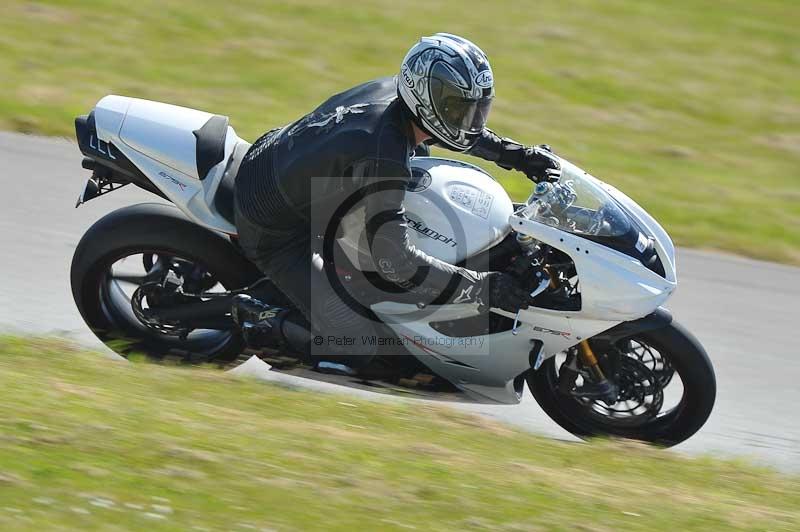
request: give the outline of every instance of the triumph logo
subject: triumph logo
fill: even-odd
[[[488,88],[492,86],[493,82],[493,73],[489,70],[485,70],[477,74],[475,78],[475,84],[479,87],[484,88]]]
[[[407,217],[408,227],[427,237],[449,245],[454,248],[457,246],[457,242],[451,237],[446,236],[435,230],[426,226],[424,222],[415,220]]]
[[[432,178],[430,174],[423,169],[417,168],[412,168],[412,176],[405,189],[410,192],[421,192],[429,188],[432,182]]]

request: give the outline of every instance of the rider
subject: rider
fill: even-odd
[[[409,240],[403,206],[404,188],[379,186],[382,181],[407,182],[411,177],[409,158],[416,153],[427,153],[430,143],[492,161],[503,168],[519,170],[533,180],[558,178],[560,165],[547,146],[526,146],[498,135],[484,127],[494,95],[493,75],[486,54],[470,41],[452,34],[439,33],[416,42],[403,60],[399,76],[376,79],[333,96],[312,112],[287,126],[267,132],[253,144],[241,163],[235,190],[235,221],[242,250],[288,298],[310,324],[316,339],[326,338],[324,348],[333,360],[344,360],[349,367],[362,368],[376,351],[373,343],[327,341],[333,334],[338,338],[362,338],[377,331],[378,324],[351,308],[328,283],[316,228],[312,229],[312,220],[320,212],[332,212],[354,190],[378,186],[381,192],[364,195],[366,232],[369,252],[381,278],[400,287],[407,297],[438,303],[477,303],[514,312],[529,305],[528,291],[510,274],[499,272],[478,272],[446,263],[417,250]],[[255,300],[239,296],[232,313],[240,324],[260,323],[261,332],[274,325],[277,311]]]

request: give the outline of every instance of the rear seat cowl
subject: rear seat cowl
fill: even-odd
[[[102,98],[95,106],[94,113],[98,138],[106,142],[114,141],[114,138],[118,136],[128,112],[130,106],[134,99],[127,97],[115,95],[109,95]]]

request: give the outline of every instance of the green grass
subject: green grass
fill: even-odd
[[[504,1],[444,2],[383,0],[354,4],[322,0],[283,2],[257,0],[180,2],[97,0],[35,2],[4,0],[0,9],[0,128],[71,136],[73,116],[86,112],[103,94],[114,93],[154,99],[228,114],[240,135],[251,140],[261,132],[305,113],[331,94],[364,80],[396,72],[404,52],[422,34],[448,30],[472,38],[488,52],[494,66],[498,98],[489,124],[498,131],[528,143],[550,142],[560,153],[627,192],[661,220],[679,244],[727,250],[757,257],[800,264],[800,57],[797,23],[800,18],[800,4],[794,0],[673,0],[669,2],[643,2],[639,0]],[[526,180],[499,173],[516,198],[526,195]]]
[[[373,403],[336,395],[316,394],[235,378],[215,370],[118,362],[53,341],[0,337],[0,530],[108,529],[189,530],[301,529],[538,530],[800,530],[800,480],[741,463],[702,458],[690,459],[640,446],[609,442],[578,444],[551,441],[482,419],[424,403]]]

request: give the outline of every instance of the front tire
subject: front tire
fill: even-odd
[[[532,394],[544,411],[559,425],[576,436],[583,438],[602,436],[611,436],[644,441],[667,447],[675,445],[689,438],[703,426],[712,411],[716,395],[716,382],[713,367],[704,349],[694,336],[681,326],[674,322],[663,328],[644,332],[618,341],[615,345],[645,345],[658,352],[667,362],[669,367],[680,379],[683,390],[682,396],[675,406],[641,422],[621,423],[611,416],[604,420],[598,413],[602,409],[559,389],[559,377],[560,369],[556,357],[551,357],[536,371],[530,371],[526,378]]]
[[[125,290],[113,273],[114,265],[128,257],[144,257],[145,262],[156,257],[167,257],[204,268],[209,279],[226,291],[248,286],[260,277],[257,269],[223,236],[196,225],[174,206],[161,204],[139,204],[114,211],[97,221],[81,239],[74,254],[71,269],[71,284],[74,300],[85,322],[98,338],[123,357],[138,352],[155,359],[173,356],[185,361],[219,361],[234,359],[243,349],[241,336],[237,330],[194,332],[186,337],[152,329],[138,319],[124,300]]]

